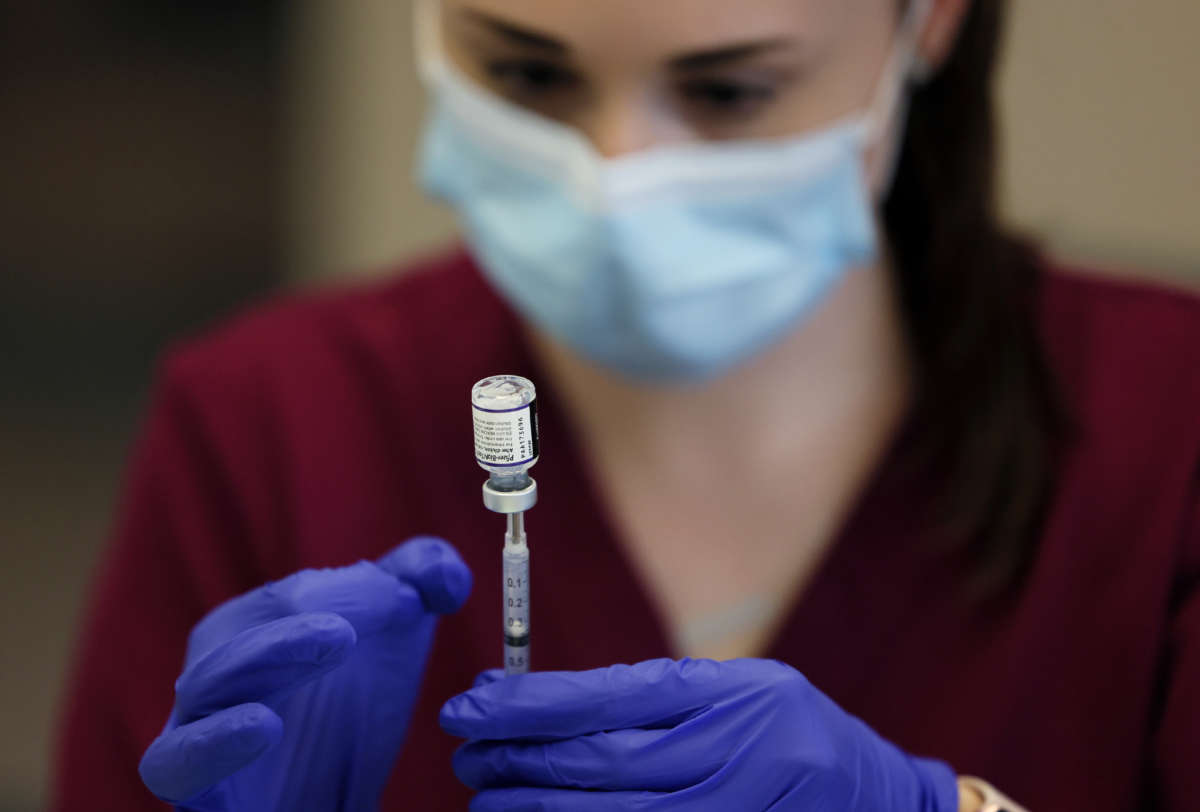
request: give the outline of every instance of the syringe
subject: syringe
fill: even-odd
[[[539,451],[535,388],[531,382],[519,376],[504,375],[488,378],[476,384],[471,392],[477,462],[490,474],[483,486],[483,500],[486,508],[507,515],[503,561],[504,666],[506,674],[526,673],[530,666],[529,553],[523,514],[537,502],[537,484],[526,472],[538,461]]]

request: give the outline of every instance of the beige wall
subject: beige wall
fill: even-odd
[[[1013,221],[1035,228],[1065,254],[1100,262],[1186,273],[1192,281],[1200,278],[1200,50],[1195,39],[1200,27],[1200,3],[1195,0],[1015,0],[1002,88],[1006,142],[1005,207]]]
[[[1005,141],[1004,206],[1010,220],[1041,233],[1056,250],[1075,259],[1200,278],[1200,51],[1193,38],[1200,25],[1200,1],[1185,0],[1015,0],[1002,87]],[[308,0],[297,20],[292,52],[291,145],[291,263],[298,277],[380,270],[396,259],[444,241],[453,231],[448,215],[423,200],[412,184],[412,153],[419,127],[422,101],[412,66],[410,8],[406,0]]]
[[[291,174],[286,203],[291,213],[290,267],[300,277],[376,271],[411,253],[441,243],[453,232],[451,217],[422,198],[412,181],[413,156],[421,121],[423,98],[413,64],[410,0],[307,0],[298,4],[292,41],[289,133]]]

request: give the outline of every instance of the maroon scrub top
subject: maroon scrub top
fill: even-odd
[[[438,707],[501,658],[500,560],[503,520],[480,504],[484,473],[473,461],[468,392],[474,381],[496,373],[521,373],[539,384],[542,457],[536,469],[542,501],[527,517],[533,558],[534,664],[541,669],[583,669],[670,655],[665,629],[618,543],[567,418],[522,342],[514,314],[491,292],[468,257],[458,252],[397,278],[348,291],[309,294],[271,305],[178,349],[165,361],[135,454],[114,535],[92,595],[60,730],[54,810],[162,808],[140,782],[136,764],[168,716],[189,630],[208,610],[231,597],[302,568],[336,566],[379,555],[410,536],[435,533],[456,545],[476,575],[476,590],[462,611],[441,623],[418,708],[381,807],[385,810],[462,810],[470,796],[450,772],[455,741],[437,727]],[[909,752],[943,758],[961,773],[981,775],[1033,810],[1200,810],[1200,301],[1181,293],[1075,275],[1046,273],[1041,286],[1040,321],[1047,349],[1079,429],[1059,477],[1029,584],[1010,607],[982,611],[960,600],[954,568],[920,553],[927,537],[913,507],[933,491],[932,481],[902,472],[903,439],[886,455],[827,558],[770,646],[768,655],[795,666],[841,705]]]

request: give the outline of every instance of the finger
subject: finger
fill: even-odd
[[[381,569],[399,579],[413,585],[420,593],[428,610],[441,615],[458,611],[470,593],[473,581],[472,574],[455,549],[445,541],[430,537],[417,537],[399,546],[381,558],[377,563]]]
[[[530,788],[511,788],[486,791],[475,796],[470,804],[470,812],[621,812],[625,810],[641,812],[661,812],[685,808],[671,796],[650,792],[595,792]]]
[[[224,709],[210,716],[164,733],[151,744],[140,762],[139,772],[145,785],[157,796],[168,803],[181,804],[195,798],[213,786],[254,761],[282,738],[283,722],[274,712],[261,704],[250,703]]]
[[[745,738],[705,729],[702,716],[678,728],[653,730],[636,728],[597,733],[555,742],[473,742],[463,746],[455,754],[453,764],[455,775],[467,786],[479,790],[519,786],[610,791],[625,790],[678,791],[704,782],[728,763]]]
[[[475,688],[490,684],[504,678],[505,676],[503,669],[490,669],[480,673],[475,679],[473,686]]]
[[[413,625],[429,616],[418,591],[412,585],[401,581],[371,562],[363,561],[350,566],[336,569],[303,571],[263,588],[272,594],[289,615],[302,612],[333,612],[349,621],[360,638],[368,637],[390,627]]]
[[[210,652],[187,669],[176,683],[176,712],[181,721],[185,723],[235,705],[250,702],[272,702],[288,692],[323,675],[343,662],[356,644],[356,631],[343,617],[329,613],[308,613],[285,618],[246,630]]]
[[[623,665],[583,672],[538,672],[510,677],[475,688],[448,701],[441,710],[441,726],[450,734],[468,739],[569,738],[599,731],[639,727],[665,727],[676,723],[717,700],[728,691],[731,671],[722,664],[708,660],[653,660],[631,666]]]
[[[361,639],[396,624],[411,624],[426,617],[427,613],[420,595],[412,585],[402,583],[373,563],[363,561],[344,568],[301,571],[237,597],[216,608],[197,625],[190,636],[188,658],[193,662],[246,629],[300,613],[317,612],[335,613],[349,621]]]

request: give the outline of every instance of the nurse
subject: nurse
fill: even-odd
[[[164,363],[83,641],[61,738],[57,808],[156,808],[154,797],[193,810],[457,809],[494,810],[884,810],[914,812],[1020,808],[1061,810],[1196,809],[1200,789],[1200,420],[1200,303],[1182,294],[1060,271],[996,223],[993,79],[1003,0],[444,0],[418,3],[421,67],[433,101],[420,163],[423,184],[459,211],[467,246],[383,285],[272,304],[175,350]],[[499,606],[495,518],[480,508],[463,403],[472,382],[493,373],[521,373],[539,385],[542,502],[534,513],[536,673],[508,678],[497,673]]]

